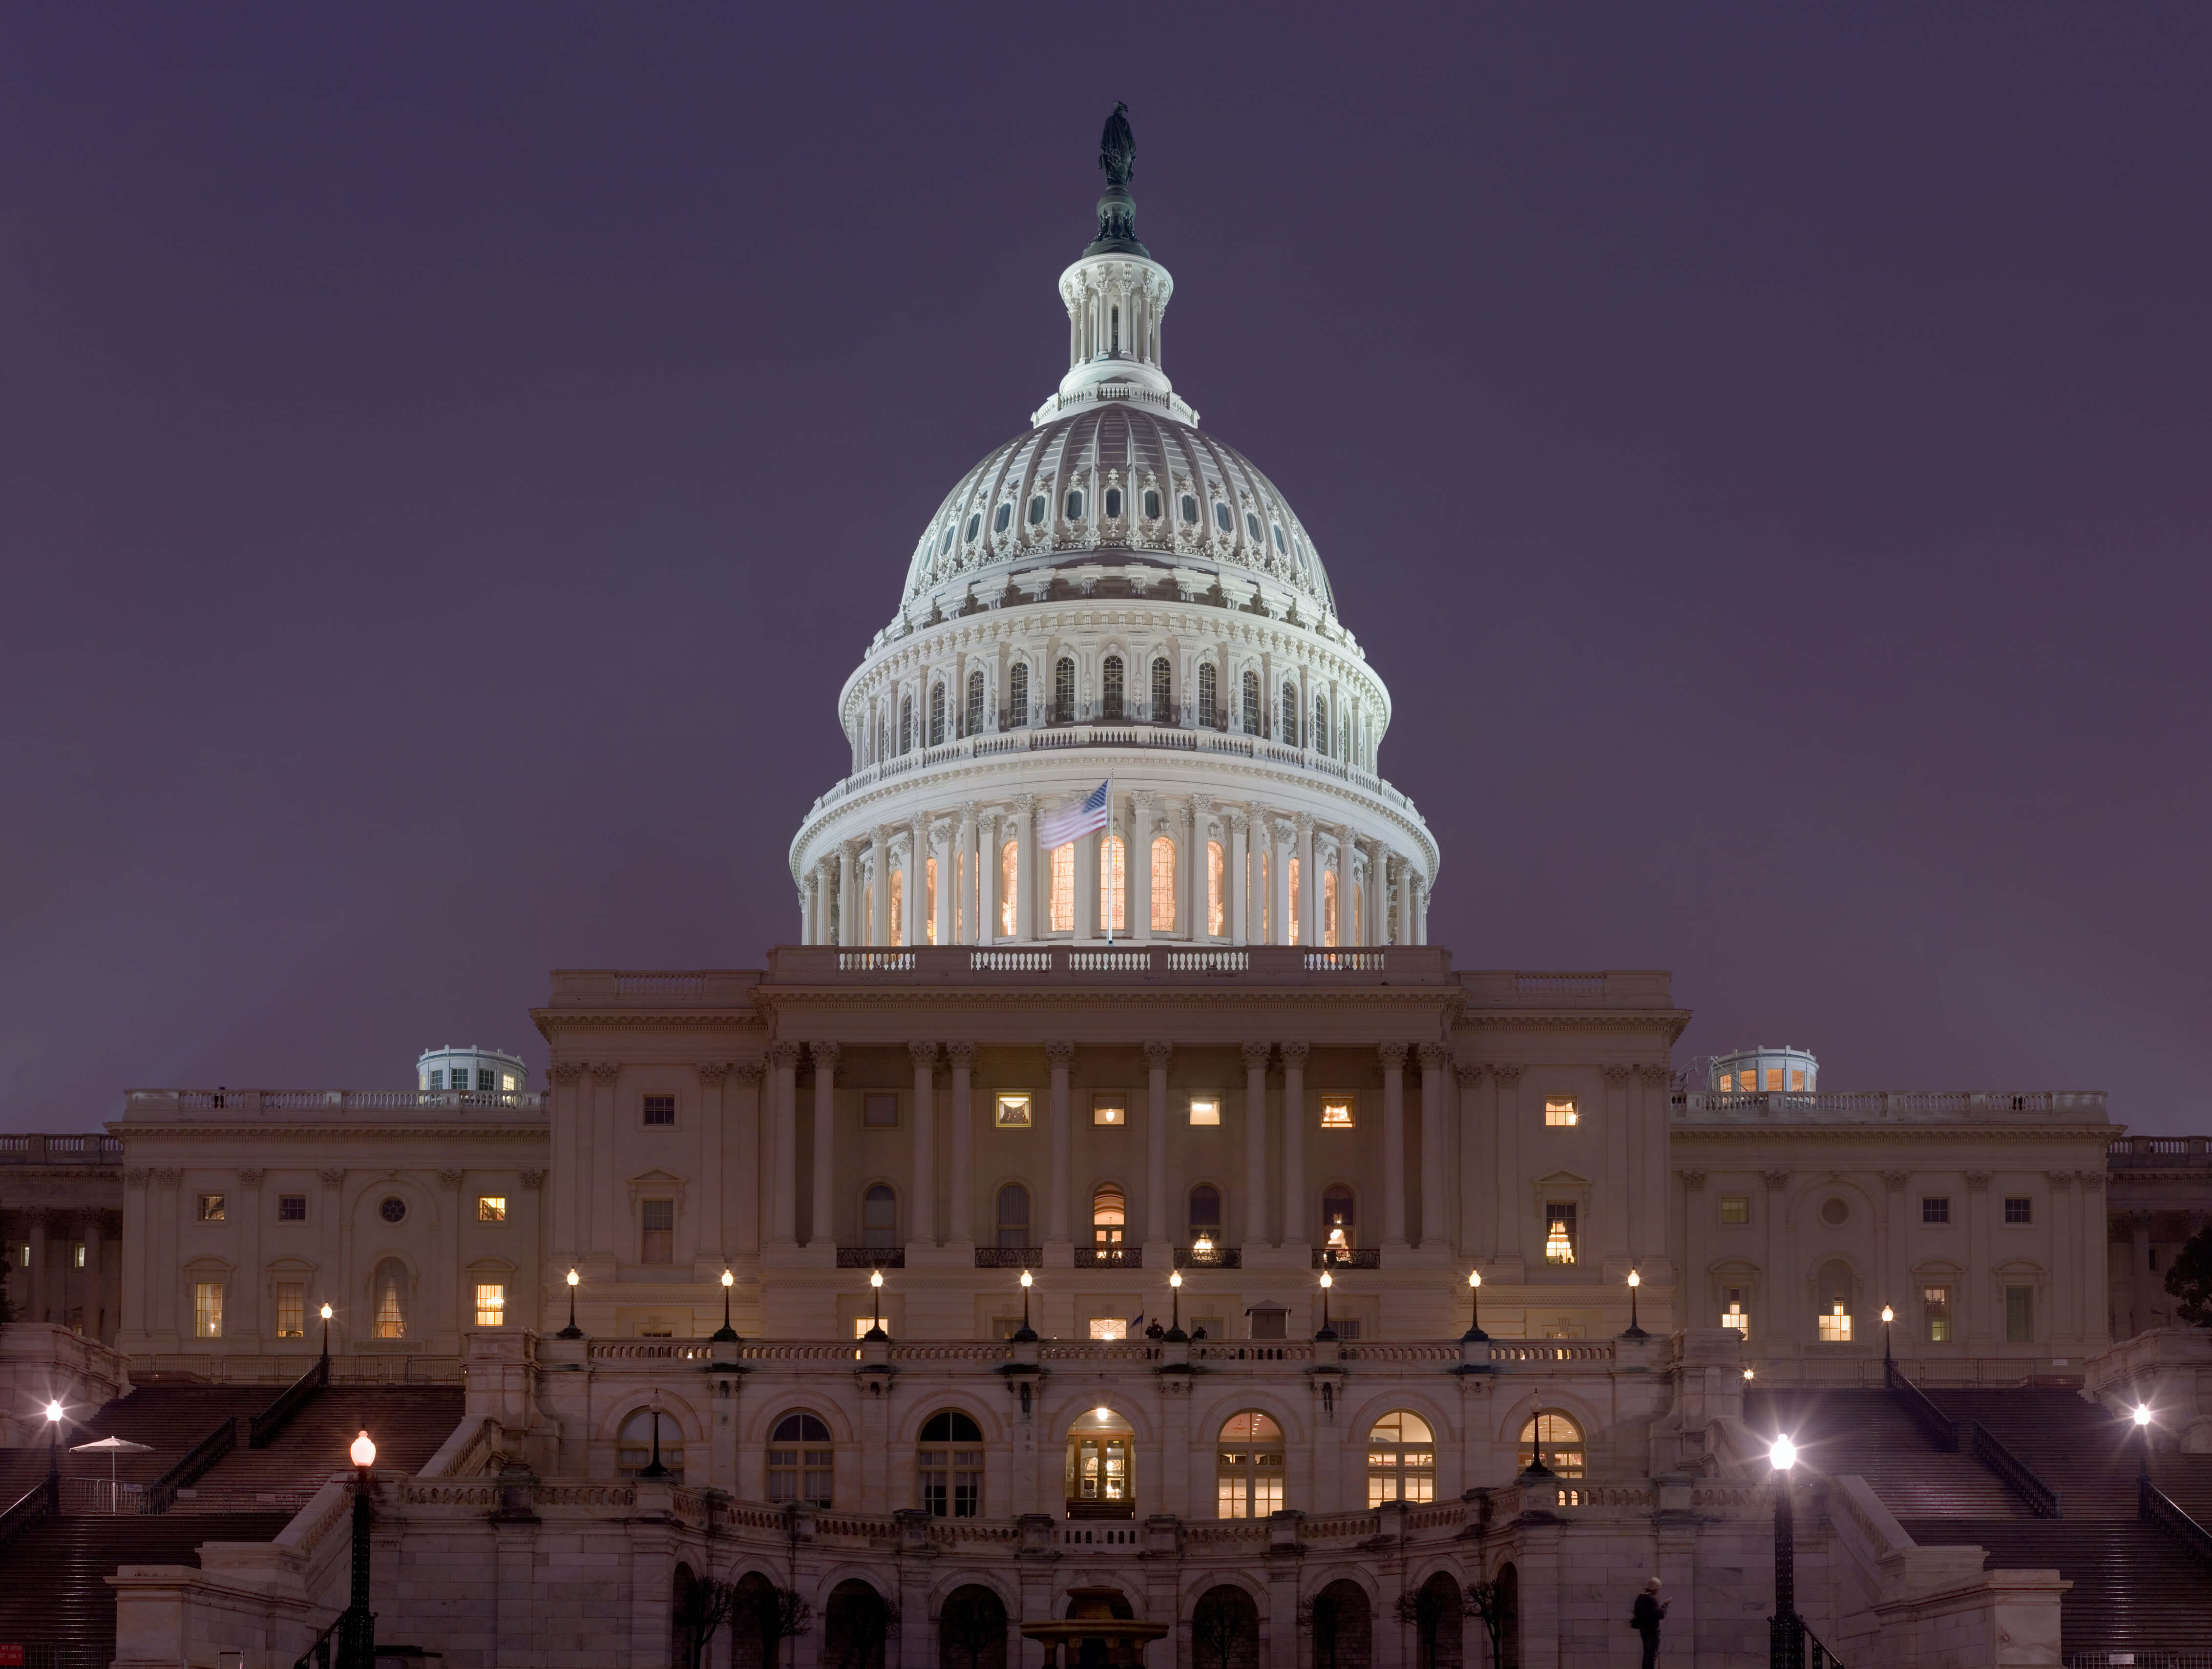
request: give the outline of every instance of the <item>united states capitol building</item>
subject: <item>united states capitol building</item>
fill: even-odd
[[[1153,1669],[1443,1669],[1628,1662],[1630,1599],[1654,1575],[1669,1605],[1662,1662],[1752,1666],[1769,1652],[1777,1426],[1798,1427],[1796,1608],[1821,1645],[1850,1664],[2042,1664],[2101,1639],[2051,1558],[2018,1563],[1994,1522],[2043,1523],[2033,1447],[1996,1409],[1948,1447],[1916,1402],[1930,1478],[1975,1467],[1984,1508],[1948,1532],[1844,1422],[1824,1449],[1820,1411],[2008,1392],[2064,1397],[2096,1420],[2156,1393],[2160,1463],[2186,1470],[2212,1436],[2159,1273],[2204,1196],[2205,1144],[2127,1143],[2094,1090],[1837,1091],[1805,1047],[1748,1047],[1684,1073],[1673,1051],[1691,1016],[1665,972],[1461,969],[1428,933],[1442,845],[1383,768],[1392,695],[1338,609],[1320,543],[1273,480],[1202,426],[1165,368],[1170,274],[1138,238],[1129,162],[1109,127],[1095,239],[1060,276],[1069,368],[1018,436],[993,449],[920,524],[894,600],[892,552],[854,555],[840,584],[880,575],[891,610],[836,698],[848,752],[791,841],[796,933],[755,969],[557,971],[532,1019],[550,1053],[544,1082],[497,1049],[431,1050],[402,1091],[131,1090],[104,1136],[6,1138],[0,1217],[12,1265],[6,1442],[45,1466],[37,1375],[67,1386],[88,1431],[111,1398],[273,1396],[331,1357],[329,1396],[415,1386],[449,1399],[433,1451],[378,1472],[374,1585],[379,1632],[461,1666],[689,1663],[685,1598],[706,1578],[790,1597],[775,1627],[730,1623],[704,1648],[732,1669],[1034,1669],[1071,1615],[1162,1624]],[[214,1524],[198,1563],[121,1562],[115,1662],[289,1666],[346,1603],[346,1489],[339,1451],[300,1454],[280,1530],[225,1533],[219,1456],[168,1506]]]

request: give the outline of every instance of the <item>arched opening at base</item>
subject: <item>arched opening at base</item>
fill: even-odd
[[[1194,1609],[1190,1623],[1192,1660],[1195,1669],[1259,1669],[1258,1613],[1254,1601],[1243,1588],[1223,1584],[1204,1593]]]
[[[938,1669],[1007,1669],[1007,1613],[999,1595],[989,1587],[971,1584],[955,1589],[939,1607]]]
[[[1311,1638],[1313,1669],[1373,1669],[1373,1612],[1364,1590],[1348,1579],[1340,1579],[1322,1588],[1307,1608]]]

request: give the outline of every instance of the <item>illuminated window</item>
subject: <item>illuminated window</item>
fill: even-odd
[[[1151,716],[1155,722],[1170,723],[1175,717],[1172,698],[1172,670],[1167,658],[1158,658],[1152,663],[1151,671]]]
[[[1061,724],[1073,722],[1075,716],[1075,664],[1072,658],[1063,657],[1055,663],[1053,722]]]
[[[1109,654],[1103,660],[1101,668],[1101,717],[1106,719],[1119,721],[1125,718],[1125,669],[1121,657]]]
[[[1121,1126],[1126,1124],[1127,1098],[1121,1093],[1097,1093],[1093,1096],[1093,1121],[1095,1126]]]
[[[2004,1290],[2007,1342],[2017,1344],[2033,1343],[2034,1339],[2033,1316],[2034,1290],[2029,1286],[2008,1285]]]
[[[676,1102],[673,1095],[649,1095],[643,1097],[643,1123],[647,1126],[673,1126],[676,1120]]]
[[[275,1284],[276,1336],[280,1338],[305,1338],[305,1304],[304,1284],[298,1281],[279,1281]]]
[[[1066,1498],[1070,1502],[1080,1501],[1127,1502],[1132,1499],[1133,1480],[1130,1460],[1134,1432],[1124,1418],[1102,1408],[1078,1418],[1067,1444]]]
[[[1849,1343],[1851,1338],[1852,1318],[1844,1311],[1841,1301],[1832,1301],[1831,1309],[1817,1316],[1819,1338],[1821,1342],[1836,1343]]]
[[[1747,1195],[1722,1195],[1719,1199],[1719,1222],[1724,1225],[1742,1225],[1750,1223],[1750,1198]]]
[[[1225,936],[1225,853],[1220,841],[1208,841],[1207,847],[1207,932],[1211,937]]]
[[[1336,926],[1338,891],[1338,877],[1334,870],[1326,870],[1322,877],[1322,942],[1324,946],[1334,947],[1338,942]]]
[[[1106,1182],[1095,1190],[1092,1209],[1092,1221],[1095,1249],[1117,1251],[1123,1245],[1127,1224],[1126,1197],[1119,1185]]]
[[[673,1229],[674,1200],[668,1199],[641,1200],[641,1261],[647,1264],[666,1265],[673,1262]]]
[[[1559,1413],[1542,1413],[1525,1423],[1520,1435],[1518,1460],[1523,1471],[1539,1459],[1552,1471],[1564,1478],[1581,1478],[1586,1464],[1583,1435],[1577,1423],[1569,1416]]]
[[[1790,1089],[1793,1092],[1802,1092],[1805,1088],[1805,1073],[1802,1068],[1791,1068],[1790,1073]]]
[[[1324,1249],[1347,1250],[1356,1247],[1355,1196],[1350,1187],[1336,1185],[1326,1189],[1322,1196],[1322,1216]]]
[[[404,1265],[395,1259],[386,1259],[377,1266],[373,1281],[373,1333],[377,1338],[398,1339],[407,1337],[404,1313],[406,1272]]]
[[[937,944],[937,921],[939,895],[938,860],[933,855],[925,860],[925,900],[921,940],[933,944]]]
[[[79,1270],[86,1268],[87,1247],[84,1242],[79,1241],[71,1243],[70,1257],[70,1266]]]
[[[1261,703],[1259,678],[1256,671],[1247,670],[1242,677],[1243,707],[1242,724],[1243,731],[1249,734],[1257,735],[1261,729]]]
[[[304,1194],[281,1194],[278,1199],[278,1222],[304,1222],[307,1220],[307,1199]]]
[[[477,1220],[481,1223],[503,1223],[507,1217],[507,1199],[503,1196],[479,1196],[477,1199]]]
[[[1255,1411],[1233,1415],[1220,1429],[1217,1454],[1217,1490],[1218,1516],[1224,1519],[1261,1519],[1283,1508],[1285,1455],[1283,1435],[1279,1424],[1264,1413]]]
[[[1576,1262],[1577,1207],[1573,1202],[1550,1202],[1546,1205],[1547,1229],[1545,1258],[1547,1264],[1561,1265],[1572,1265]]]
[[[1216,1095],[1193,1095],[1188,1102],[1188,1124],[1193,1126],[1221,1125],[1221,1100]]]
[[[1951,1221],[1949,1197],[1923,1197],[1922,1201],[1923,1224],[1948,1224]]]
[[[2033,1223],[2033,1201],[2031,1197],[2005,1197],[2003,1203],[2003,1222],[2008,1224],[2029,1224]]]
[[[1124,1342],[1127,1336],[1127,1321],[1121,1318],[1091,1318],[1088,1324],[1088,1336],[1094,1342]]]
[[[1718,1087],[1719,1092],[1723,1094],[1732,1093],[1734,1083],[1733,1074],[1723,1073],[1719,1076]]]
[[[476,1326],[482,1328],[502,1326],[504,1323],[505,1287],[503,1283],[477,1283],[475,1286]]]
[[[1000,856],[1000,908],[1001,937],[1012,938],[1017,927],[1018,851],[1018,841],[1007,841],[1002,846]]]
[[[945,1411],[929,1419],[921,1429],[919,1462],[922,1510],[932,1517],[973,1518],[979,1515],[983,1463],[982,1438],[979,1425],[969,1416],[957,1411]]]
[[[1348,1095],[1328,1095],[1322,1100],[1320,1121],[1322,1127],[1349,1129],[1355,1127],[1355,1109],[1353,1098]]]
[[[865,1190],[862,1199],[863,1246],[870,1249],[884,1250],[896,1248],[900,1243],[896,1193],[888,1184],[878,1183]]]
[[[1174,841],[1165,835],[1155,836],[1151,847],[1151,928],[1157,932],[1171,932],[1176,926],[1176,848]]]
[[[1401,1411],[1386,1414],[1371,1428],[1368,1440],[1368,1504],[1371,1507],[1392,1501],[1431,1502],[1435,1496],[1435,1448],[1432,1430],[1425,1420],[1412,1412]]]
[[[1218,671],[1211,662],[1201,663],[1198,670],[1199,692],[1197,722],[1203,726],[1212,728],[1220,726],[1220,716],[1218,712]]]
[[[1053,932],[1072,932],[1074,926],[1073,893],[1074,850],[1072,843],[1054,848],[1050,859],[1050,926]]]
[[[1289,942],[1295,944],[1302,942],[1302,905],[1300,859],[1294,856],[1289,859],[1287,882]]]
[[[1749,1334],[1749,1319],[1747,1312],[1747,1288],[1729,1287],[1724,1290],[1724,1310],[1720,1319],[1720,1326],[1737,1331],[1747,1342]]]
[[[889,920],[888,940],[891,945],[897,946],[904,944],[903,903],[903,871],[895,865],[890,871],[889,882]]]
[[[1926,1286],[1922,1289],[1924,1324],[1924,1337],[1928,1343],[1948,1343],[1951,1338],[1950,1289],[1944,1286]]]
[[[222,1222],[226,1220],[225,1196],[219,1193],[202,1193],[198,1198],[198,1218],[203,1222]]]
[[[1002,1249],[1027,1250],[1030,1246],[1030,1200],[1027,1188],[1018,1182],[1003,1185],[996,1195],[997,1246]]]
[[[1574,1098],[1546,1098],[1544,1105],[1544,1121],[1547,1126],[1572,1127],[1578,1123],[1577,1104]]]
[[[1101,914],[1105,926],[1118,933],[1127,930],[1126,910],[1127,855],[1125,840],[1116,834],[1102,838],[1100,856]]]
[[[222,1337],[224,1286],[220,1282],[200,1282],[194,1284],[195,1336],[209,1338]]]
[[[771,1434],[767,1467],[769,1501],[778,1502],[801,1499],[823,1509],[830,1506],[833,1460],[830,1434],[825,1423],[810,1413],[793,1413],[778,1423]]]
[[[1778,1067],[1769,1067],[1765,1070],[1765,1088],[1769,1092],[1780,1092],[1784,1086],[1784,1070]]]
[[[994,1122],[999,1128],[1030,1128],[1032,1123],[1032,1098],[1028,1092],[1002,1092],[996,1096]]]

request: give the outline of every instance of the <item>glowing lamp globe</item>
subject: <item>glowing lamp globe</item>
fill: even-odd
[[[1170,1272],[1170,1284],[1171,1287],[1179,1289],[1182,1284],[1182,1278],[1179,1271]]]
[[[566,1284],[573,1289],[580,1284],[580,1276],[578,1271],[572,1266],[568,1271],[566,1277]]]
[[[2133,1409],[2131,1417],[2134,1423],[2138,1428],[2146,1427],[2151,1421],[2151,1411],[2147,1405],[2138,1405]],[[50,1417],[53,1417],[50,1410]]]
[[[374,1465],[376,1451],[374,1444],[365,1429],[361,1431],[350,1447],[349,1454],[353,1464],[358,1467],[367,1468]]]
[[[334,1312],[331,1305],[326,1302],[320,1306],[319,1313],[320,1318],[326,1322],[332,1319]]]
[[[732,1287],[734,1284],[734,1276],[732,1271],[726,1268],[720,1278],[720,1283],[726,1289]]]
[[[1029,1270],[1024,1270],[1021,1272],[1019,1284],[1024,1289],[1028,1289],[1033,1286],[1033,1277]]]
[[[1793,1466],[1797,1458],[1797,1449],[1793,1441],[1783,1435],[1774,1440],[1770,1451],[1770,1460],[1777,1470],[1787,1471]]]
[[[45,1411],[46,1417],[52,1423],[59,1423],[64,1417],[64,1411],[61,1404],[57,1400],[50,1400]]]
[[[872,1287],[880,1289],[884,1284],[884,1280],[880,1269],[871,1271],[870,1283]]]

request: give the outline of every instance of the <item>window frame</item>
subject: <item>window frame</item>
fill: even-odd
[[[276,1221],[283,1223],[307,1223],[309,1219],[308,1196],[304,1193],[278,1193]]]
[[[945,1408],[923,1423],[916,1439],[917,1498],[921,1511],[931,1518],[974,1518],[981,1516],[987,1454],[980,1423],[964,1411]],[[975,1434],[972,1437],[962,1435],[952,1424],[955,1420],[964,1421]],[[943,1435],[932,1435],[933,1429],[943,1424]]]
[[[1285,1507],[1287,1490],[1287,1435],[1279,1421],[1262,1409],[1243,1409],[1230,1415],[1218,1426],[1214,1441],[1217,1519],[1263,1520]],[[1255,1423],[1254,1431],[1233,1435],[1229,1428],[1241,1421]],[[1264,1421],[1267,1432],[1255,1428]]]
[[[866,1088],[860,1092],[860,1129],[865,1130],[897,1130],[902,1124],[900,1092],[894,1089]],[[872,1116],[886,1102],[890,1104],[890,1116],[887,1121]]]
[[[507,1195],[478,1194],[477,1198],[476,1222],[481,1224],[503,1225],[507,1220],[508,1209]]]
[[[1370,1509],[1387,1502],[1428,1503],[1435,1500],[1437,1443],[1434,1423],[1412,1409],[1390,1409],[1370,1422],[1366,1441],[1367,1506]],[[1378,1438],[1376,1435],[1388,1420],[1413,1418],[1430,1434],[1425,1441],[1402,1435],[1394,1438]],[[1418,1492],[1407,1492],[1409,1481]]]
[[[1224,1126],[1225,1098],[1220,1091],[1193,1090],[1186,1094],[1186,1128],[1219,1128]]]
[[[652,1092],[640,1094],[640,1128],[675,1128],[678,1121],[678,1096],[673,1093]]]
[[[1741,1194],[1722,1194],[1717,1196],[1717,1225],[1724,1227],[1748,1227],[1751,1223],[1751,1196],[1748,1193]],[[1733,1217],[1729,1214],[1731,1205],[1741,1206],[1741,1215]]]
[[[1358,1127],[1357,1108],[1358,1099],[1356,1093],[1349,1091],[1323,1091],[1317,1100],[1317,1127],[1325,1130],[1353,1130]],[[1343,1115],[1340,1119],[1331,1120],[1331,1111],[1340,1108]]]
[[[197,1197],[197,1210],[196,1221],[204,1223],[223,1223],[227,1221],[227,1195],[222,1193],[201,1193]]]
[[[1951,1210],[1952,1195],[1921,1195],[1921,1227],[1948,1227],[1954,1223]]]
[[[1092,1125],[1096,1127],[1126,1127],[1127,1124],[1129,1097],[1126,1091],[1092,1091]],[[1111,1114],[1102,1118],[1101,1114]]]
[[[804,1501],[823,1511],[830,1508],[834,1502],[836,1444],[830,1424],[810,1409],[792,1409],[773,1423],[765,1447],[766,1495],[772,1503]],[[803,1423],[788,1437],[783,1435],[787,1428],[810,1419],[823,1433],[819,1438],[807,1435]],[[820,1496],[805,1493],[817,1478],[822,1479]],[[779,1454],[791,1457],[779,1463]],[[779,1484],[787,1486],[780,1494]]]
[[[1577,1128],[1579,1125],[1579,1097],[1573,1095],[1547,1095],[1543,1101],[1543,1124],[1546,1128]]]
[[[1003,1089],[994,1091],[994,1128],[1003,1130],[1030,1130],[1035,1127],[1035,1095],[1033,1091],[1023,1089]],[[1017,1120],[1008,1117],[1018,1104],[1020,1116]]]
[[[2033,1195],[2019,1196],[2007,1195],[2002,1197],[2001,1226],[2009,1228],[2032,1228],[2035,1222],[2033,1209],[2034,1199]],[[2014,1216],[2014,1206],[2020,1207],[2020,1216]]]

